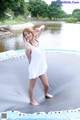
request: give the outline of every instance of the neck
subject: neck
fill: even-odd
[[[35,39],[34,38],[31,40],[28,41],[31,43],[35,43]]]

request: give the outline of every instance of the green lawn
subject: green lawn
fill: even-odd
[[[23,18],[16,18],[11,20],[9,19],[5,20],[1,22],[0,20],[0,25],[7,24],[20,24],[28,22],[28,21]]]

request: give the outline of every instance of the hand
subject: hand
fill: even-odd
[[[43,31],[44,31],[45,26],[43,25],[42,24],[39,28],[35,28],[35,33],[34,38],[38,39]]]
[[[37,33],[38,31],[39,33],[39,31],[44,29],[45,27],[46,26],[42,25],[40,27],[35,29]]]
[[[35,28],[35,30],[34,35],[35,33],[34,37],[36,38],[38,35],[40,31],[39,28]]]
[[[44,29],[45,27],[46,26],[42,25],[41,24],[40,29]]]
[[[39,32],[41,30],[39,28],[35,28],[35,32]]]

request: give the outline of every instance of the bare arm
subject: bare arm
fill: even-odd
[[[29,65],[31,61],[31,49],[28,47],[25,52],[26,52],[26,55],[28,59]]]
[[[43,25],[39,26],[41,27],[35,29],[35,38],[38,39],[44,30],[45,26]]]

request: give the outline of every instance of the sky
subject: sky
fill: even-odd
[[[71,14],[73,10],[78,8],[79,10],[80,8],[80,0],[61,0],[63,6],[62,9],[62,11],[63,9],[66,13]],[[55,0],[43,0],[48,4],[49,4],[53,1]]]

